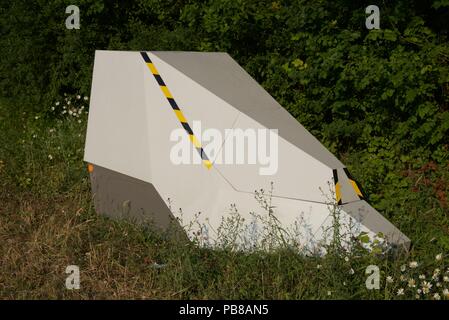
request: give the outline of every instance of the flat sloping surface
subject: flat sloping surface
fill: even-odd
[[[226,53],[180,52],[170,52],[162,51],[152,53],[172,66],[222,99],[269,129],[278,129],[281,137],[306,152],[319,161],[333,169],[343,167],[342,163],[331,153],[295,119],[241,67]]]

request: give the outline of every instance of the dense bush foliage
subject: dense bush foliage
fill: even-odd
[[[381,31],[365,29],[365,4],[355,4],[350,1],[244,1],[240,0],[180,1],[135,0],[126,2],[114,0],[83,0],[77,2],[81,15],[81,30],[69,30],[65,28],[65,7],[71,3],[61,0],[46,1],[13,1],[1,7],[1,40],[0,87],[3,95],[24,97],[33,102],[48,102],[64,92],[89,94],[94,49],[227,51],[295,116],[327,145],[340,154],[352,147],[367,147],[386,150],[398,148],[403,152],[418,151],[414,156],[428,157],[432,154],[440,163],[447,150],[449,123],[449,46],[447,42],[447,23],[449,3],[442,0],[424,4],[420,1],[399,1],[381,4]]]

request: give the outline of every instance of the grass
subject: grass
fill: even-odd
[[[24,112],[9,101],[1,100],[0,105],[0,279],[0,298],[6,299],[259,299],[426,299],[445,298],[443,290],[449,288],[448,270],[449,230],[447,201],[449,174],[448,166],[429,165],[417,168],[403,164],[386,169],[387,175],[378,174],[380,159],[378,155],[362,151],[347,156],[343,159],[362,182],[368,182],[374,205],[413,240],[413,246],[410,252],[394,258],[367,253],[355,254],[330,253],[324,257],[302,256],[288,249],[280,249],[270,253],[261,252],[243,253],[230,250],[201,249],[190,243],[177,243],[152,232],[148,227],[133,225],[124,221],[115,221],[96,215],[93,208],[87,171],[82,159],[85,134],[86,116],[48,116],[50,111],[35,114]],[[81,272],[81,290],[68,290],[65,286],[67,265],[78,265]],[[368,290],[365,285],[367,265],[378,265],[380,272],[380,290]],[[418,261],[418,267],[409,266],[412,261]],[[427,283],[432,285],[427,294],[427,287]],[[434,258],[441,253],[441,259]]]

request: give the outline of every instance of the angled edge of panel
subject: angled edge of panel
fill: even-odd
[[[342,163],[315,137],[306,129],[285,109],[254,79],[227,53],[217,52],[182,52],[160,51],[150,51],[150,52],[226,102],[235,108],[269,129],[279,129],[279,136],[307,153],[329,167],[343,167]]]
[[[375,233],[382,233],[388,241],[388,242],[401,249],[409,250],[411,244],[411,240],[376,210],[364,200],[348,203],[341,206],[342,210],[354,218],[359,223],[360,223]]]
[[[89,164],[89,168],[92,190],[94,204],[96,212],[114,219],[124,219],[138,224],[150,226],[154,230],[174,238],[187,240],[187,236],[184,230],[156,189],[152,184],[93,164]]]

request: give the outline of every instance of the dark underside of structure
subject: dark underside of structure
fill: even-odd
[[[147,226],[161,234],[187,239],[185,232],[180,223],[174,216],[170,209],[152,184],[99,166],[93,165],[90,175],[94,204],[96,212],[114,219],[125,219],[131,222]]]

